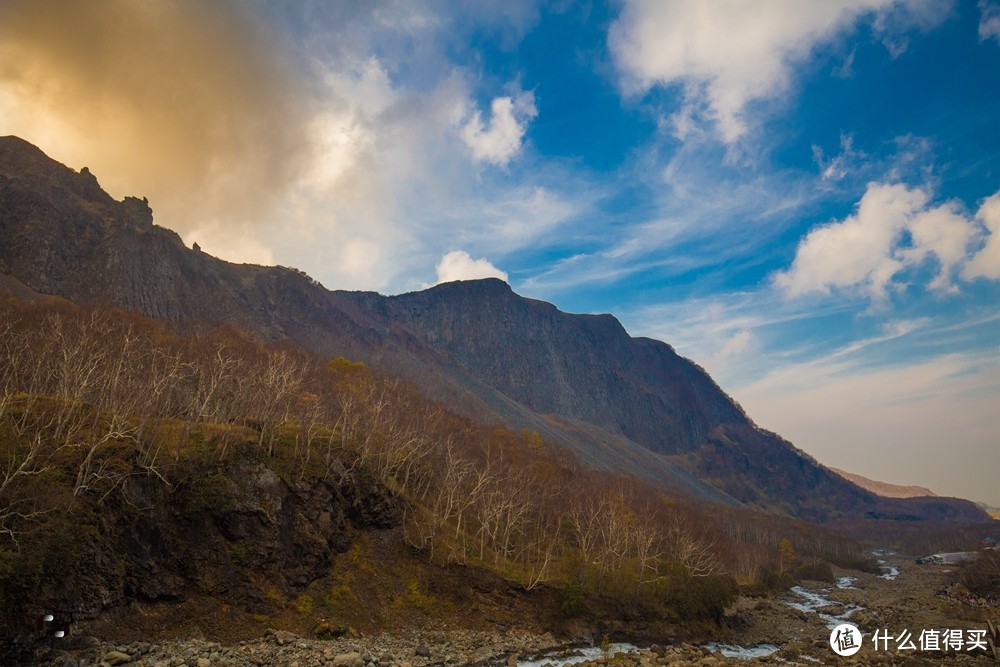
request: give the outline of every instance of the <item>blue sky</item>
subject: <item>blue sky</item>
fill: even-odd
[[[87,164],[111,193],[148,195],[158,222],[226,259],[298,266],[331,288],[404,292],[452,279],[501,275],[521,294],[550,301],[569,312],[613,312],[632,334],[663,339],[708,369],[761,426],[778,432],[826,463],[890,482],[923,484],[938,492],[1000,503],[1000,3],[938,0],[622,2],[407,2],[82,3],[8,1],[0,14],[0,123],[76,169]]]

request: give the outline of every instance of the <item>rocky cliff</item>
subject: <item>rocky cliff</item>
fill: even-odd
[[[14,639],[7,633],[23,632],[41,610],[73,623],[95,618],[107,610],[125,609],[139,603],[189,603],[207,597],[223,605],[236,605],[243,614],[273,615],[277,607],[269,595],[286,597],[330,573],[336,555],[347,551],[360,536],[393,529],[402,523],[404,504],[381,484],[361,472],[343,470],[327,479],[309,478],[292,483],[269,463],[254,456],[237,455],[216,463],[201,461],[172,469],[170,483],[155,475],[126,476],[119,493],[79,497],[75,503],[55,508],[45,516],[45,530],[21,534],[15,552],[3,554],[6,567],[0,588],[4,603],[0,613],[0,664],[26,664],[15,657],[27,638]],[[164,622],[175,632],[183,624],[175,618]]]
[[[502,280],[490,279],[443,284],[425,291],[387,298],[369,304],[387,319],[406,327],[426,343],[505,395],[537,412],[598,424],[607,431],[624,436],[658,453],[675,454],[691,451],[705,441],[712,428],[725,423],[746,423],[746,417],[699,366],[677,355],[669,345],[655,340],[632,338],[612,315],[569,315],[544,302],[519,297]]]

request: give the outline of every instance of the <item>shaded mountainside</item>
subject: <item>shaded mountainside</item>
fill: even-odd
[[[637,475],[655,481],[668,491],[728,505],[757,507],[818,521],[872,517],[931,518],[979,522],[985,515],[971,503],[943,498],[932,503],[881,499],[829,471],[777,436],[758,429],[702,369],[659,341],[631,337],[611,315],[569,315],[549,304],[520,297],[501,281],[491,280],[444,284],[422,292],[386,297],[374,293],[329,291],[296,269],[231,264],[186,247],[176,233],[153,224],[152,212],[144,199],[113,200],[86,169],[76,172],[47,158],[39,149],[15,137],[0,138],[0,267],[8,292],[54,294],[82,304],[105,304],[164,320],[187,324],[226,323],[273,341],[289,340],[328,357],[345,356],[414,383],[424,394],[476,419],[532,431],[572,449],[584,465]]]
[[[836,468],[829,468],[834,472],[855,484],[875,494],[883,497],[892,498],[937,497],[937,495],[929,489],[915,485],[899,485],[873,480],[866,477]]]
[[[724,423],[746,423],[746,417],[701,368],[679,356],[666,344],[655,340],[631,338],[612,315],[568,315],[548,303],[519,297],[500,279],[443,284],[427,290],[368,302],[370,308],[415,333],[419,338],[506,395],[534,411],[594,423],[665,455],[691,451],[707,438],[712,428]]]

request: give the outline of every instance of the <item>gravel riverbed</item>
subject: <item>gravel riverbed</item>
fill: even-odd
[[[513,667],[532,661],[533,666],[576,664],[606,667],[712,667],[724,665],[998,665],[988,642],[986,650],[910,650],[892,643],[876,651],[871,640],[874,631],[887,631],[894,637],[907,630],[916,639],[922,631],[978,631],[985,627],[985,619],[997,617],[997,610],[968,611],[957,601],[940,595],[954,575],[946,568],[916,565],[904,557],[897,557],[891,565],[899,572],[895,579],[858,572],[841,573],[837,583],[807,582],[783,594],[767,598],[742,598],[729,610],[727,626],[711,644],[649,645],[637,640],[638,646],[609,646],[593,649],[585,655],[553,635],[514,631],[424,630],[325,640],[306,639],[283,631],[271,631],[259,639],[227,645],[196,639],[154,643],[103,644],[94,639],[76,638],[70,644],[38,653],[39,663],[53,667],[322,667],[455,667],[463,665]],[[830,647],[831,627],[845,621],[857,625],[864,637],[861,651],[850,657],[838,657]]]

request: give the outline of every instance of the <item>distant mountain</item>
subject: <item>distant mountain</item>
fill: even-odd
[[[830,469],[834,472],[855,484],[881,497],[894,498],[935,497],[938,496],[927,488],[913,485],[899,485],[873,480],[863,476],[831,467]]]
[[[185,246],[176,233],[155,225],[147,201],[128,197],[119,203],[105,193],[87,169],[76,172],[48,158],[39,149],[16,137],[0,137],[0,275],[0,291],[55,295],[84,304],[103,304],[190,326],[223,323],[256,333],[268,341],[290,340],[321,355],[360,360],[385,373],[404,378],[453,410],[483,421],[533,431],[572,450],[584,465],[631,474],[653,481],[669,492],[731,506],[748,506],[816,521],[855,520],[865,518],[981,521],[986,515],[972,503],[951,499],[892,500],[880,498],[828,470],[778,436],[757,428],[705,371],[660,341],[631,337],[611,315],[570,315],[550,304],[517,296],[507,284],[494,279],[443,284],[427,290],[389,297],[369,292],[328,291],[297,269],[231,264]]]

